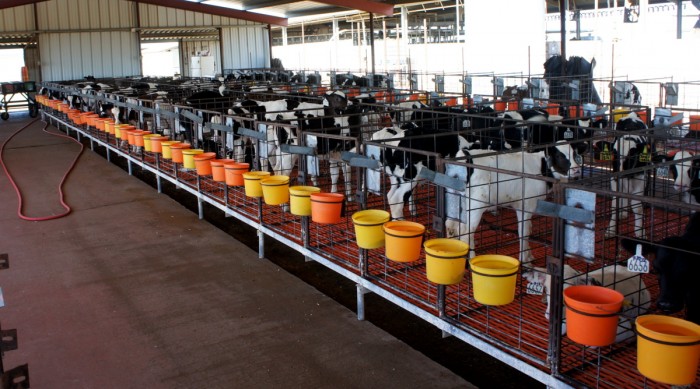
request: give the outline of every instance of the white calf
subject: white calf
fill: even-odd
[[[555,179],[565,181],[571,178],[580,177],[581,167],[576,161],[574,149],[568,144],[562,143],[539,152],[520,152],[497,154],[489,150],[460,151],[457,157],[466,157],[468,162],[476,165],[470,175],[465,174],[467,187],[462,193],[448,188],[448,192],[460,195],[463,202],[460,219],[467,221],[466,225],[460,221],[449,219],[446,222],[447,237],[458,237],[469,244],[471,257],[475,256],[474,235],[484,212],[503,206],[515,209],[518,221],[518,232],[520,240],[520,260],[524,265],[534,260],[529,248],[528,239],[532,229],[531,218],[537,206],[537,201],[546,197],[548,189],[546,180],[520,177],[518,173],[540,175],[546,169]],[[480,166],[502,170],[499,172],[477,168]],[[509,170],[513,175],[503,173]]]

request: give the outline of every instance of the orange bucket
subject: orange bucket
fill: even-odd
[[[134,130],[130,132],[134,135],[130,135],[129,136],[129,140],[133,136],[134,140],[134,141],[133,145],[137,147],[143,147],[143,136],[150,133],[149,131],[139,130]]]
[[[319,193],[310,193],[311,209],[311,216],[313,222],[324,224],[332,224],[340,222],[343,212],[345,196],[343,194],[335,193]]]
[[[384,224],[383,228],[385,236],[385,254],[388,259],[398,262],[411,262],[419,259],[425,230],[425,226],[414,222],[398,220],[400,221],[390,221]]]
[[[564,300],[566,308],[567,336],[574,342],[585,345],[602,347],[614,343],[616,337],[618,324],[618,315],[625,297],[618,291],[600,286],[588,285],[574,285],[564,290]]]
[[[212,152],[206,152],[196,155],[193,157],[197,174],[201,176],[212,175],[212,170],[211,163],[210,161],[216,157],[216,153]]]
[[[99,115],[95,113],[91,113],[86,115],[85,114],[86,124],[90,127],[96,127],[95,122],[98,118],[99,120]]]
[[[242,174],[249,171],[249,163],[228,162],[223,164],[226,185],[231,186],[244,186],[245,182]]]
[[[210,161],[212,172],[212,179],[217,182],[223,182],[226,180],[225,171],[225,163],[236,162],[231,159],[214,159]]]
[[[151,151],[155,153],[162,153],[162,142],[167,141],[171,138],[164,136],[154,136],[150,138]]]
[[[696,131],[700,131],[700,115],[691,115],[690,114],[689,119],[690,124],[688,129]]]
[[[573,105],[575,106],[569,106],[568,109],[568,113],[570,118],[576,118],[583,117],[584,113],[583,106],[577,106]]]
[[[512,100],[507,102],[507,109],[510,111],[517,111],[519,108],[519,101],[515,100]]]
[[[137,133],[141,131],[139,130],[136,129],[132,130],[128,130],[124,131],[126,134],[126,138],[129,145],[136,145],[136,141],[135,138]],[[122,135],[122,138],[124,138],[124,135]]]
[[[80,116],[80,112],[79,110],[71,109],[66,109],[65,112],[69,119],[70,120],[77,124],[78,118],[79,114]]]
[[[189,149],[192,145],[185,143],[175,143],[170,146],[171,152],[171,157],[173,162],[176,163],[183,163],[184,159],[182,151],[185,149]]]
[[[560,105],[556,103],[549,103],[545,109],[549,115],[559,115],[559,107]]]
[[[507,106],[506,102],[504,101],[498,101],[494,102],[494,110],[497,111],[505,111]]]
[[[100,131],[104,132],[105,130],[105,123],[106,123],[108,119],[102,118],[100,118],[95,120],[95,126],[98,131]]]

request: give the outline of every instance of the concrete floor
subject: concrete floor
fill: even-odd
[[[6,306],[0,309],[2,329],[18,329],[19,349],[4,354],[5,369],[28,363],[32,388],[269,388],[273,387],[392,388],[426,387],[437,388],[475,387],[369,322],[357,320],[354,313],[267,260],[257,259],[257,253],[163,194],[87,149],[81,155],[64,188],[66,201],[73,209],[67,217],[38,223],[17,218],[17,197],[6,176],[0,177],[0,253],[9,253],[10,268],[0,271],[0,282]],[[17,180],[24,197],[24,214],[35,217],[62,213],[57,194],[58,183],[80,148],[74,143],[42,133],[43,122],[36,122],[7,143],[3,161]],[[0,125],[0,143],[29,121],[28,115],[16,114]]]

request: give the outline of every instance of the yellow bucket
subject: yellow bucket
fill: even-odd
[[[506,305],[514,300],[517,277],[520,263],[517,259],[502,255],[481,255],[473,258],[469,261],[472,275],[474,299],[478,302],[485,305]]]
[[[353,213],[352,218],[358,247],[365,249],[376,249],[384,246],[385,242],[385,236],[382,228],[383,224],[390,220],[390,213],[382,210],[363,210]]]
[[[148,152],[152,152],[151,142],[151,138],[161,136],[158,134],[147,134],[143,136],[144,147],[144,151]]]
[[[114,134],[115,132],[115,123],[112,121],[106,121],[105,124],[105,132],[107,132],[109,134]]]
[[[418,223],[407,221],[389,221],[382,226],[385,234],[385,254],[388,259],[399,262],[410,262],[418,260],[420,257],[421,245],[425,231],[425,226]]]
[[[270,172],[264,171],[251,171],[249,172],[243,173],[245,193],[247,197],[256,197],[258,198],[263,196],[261,184],[261,180],[266,177],[270,176]]]
[[[321,188],[310,186],[293,186],[289,188],[290,196],[290,212],[295,215],[300,216],[311,216],[311,207],[310,194],[320,192]]]
[[[290,195],[289,194],[289,183],[290,179],[289,176],[281,175],[275,175],[267,178],[263,178],[260,182],[262,189],[264,202],[269,205],[280,205],[289,202]]]
[[[426,273],[428,280],[436,284],[449,285],[457,284],[462,281],[465,272],[466,264],[466,260],[469,250],[469,245],[457,239],[441,238],[427,240],[423,245],[426,253]]]
[[[631,110],[628,108],[618,108],[613,110],[613,123],[617,125],[617,122],[625,117],[631,113]]]
[[[659,315],[643,315],[636,318],[637,340],[637,368],[643,375],[652,380],[667,384],[680,386],[689,385],[695,383],[700,355],[700,325],[682,319]]]
[[[182,149],[183,161],[183,167],[186,169],[195,169],[196,165],[194,160],[194,156],[200,154],[204,152],[202,149],[184,149],[183,151]]]
[[[161,141],[161,145],[162,155],[164,159],[171,159],[172,157],[171,146],[180,142],[176,141]]]

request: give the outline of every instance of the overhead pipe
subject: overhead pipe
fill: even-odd
[[[256,22],[281,26],[288,26],[288,19],[284,18],[233,9],[225,7],[203,4],[180,0],[131,0],[140,3],[162,6],[165,7],[209,14],[226,17]],[[21,0],[12,0],[16,2]]]

